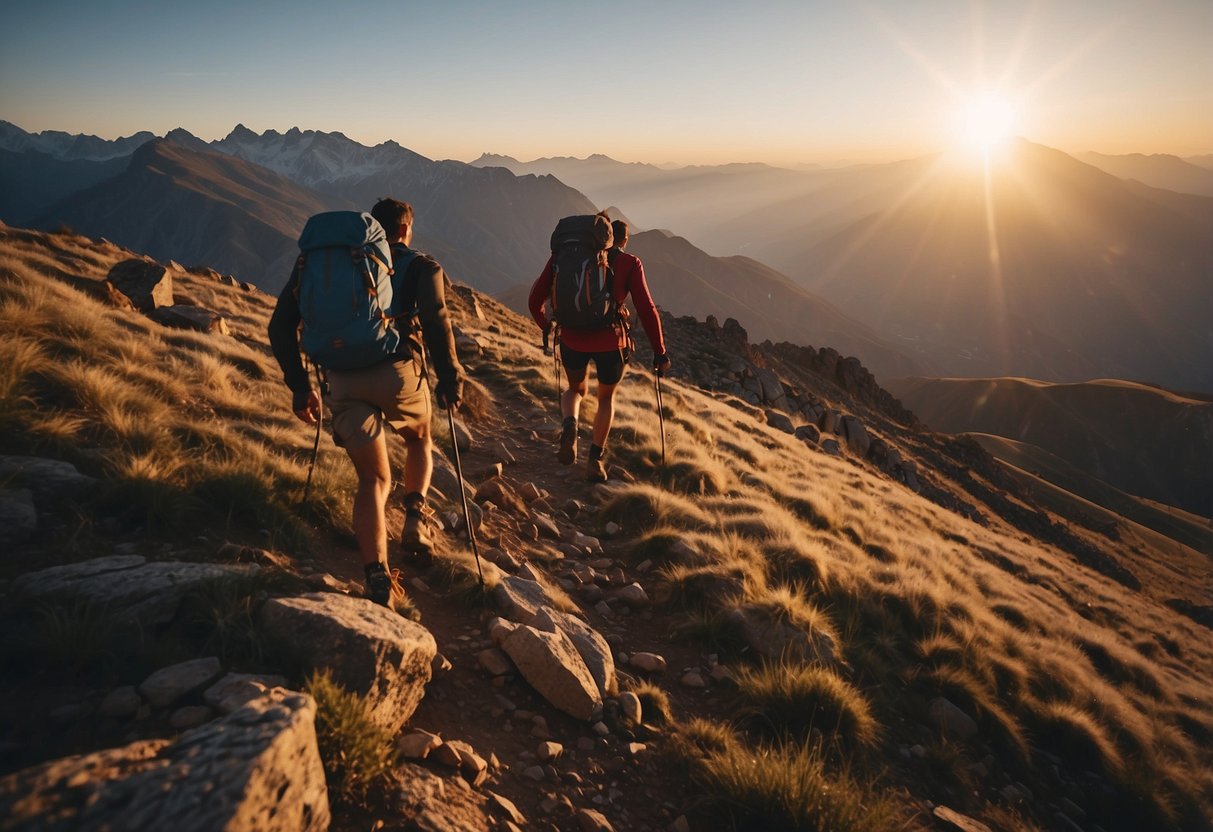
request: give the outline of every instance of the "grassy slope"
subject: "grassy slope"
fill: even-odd
[[[835,638],[842,663],[824,668],[839,681],[809,678],[804,708],[834,696],[839,728],[835,753],[804,747],[794,725],[769,733],[744,721],[755,685],[741,691],[736,730],[687,723],[679,733],[693,780],[740,818],[768,829],[835,812],[837,828],[864,828],[863,811],[837,801],[838,793],[863,804],[869,779],[906,787],[894,801],[906,811],[923,799],[952,803],[996,823],[1032,825],[968,767],[986,753],[1043,801],[1073,800],[1106,829],[1206,828],[1213,805],[1213,649],[1206,630],[1165,606],[1083,567],[1068,555],[999,521],[982,526],[936,505],[867,467],[808,451],[800,441],[758,423],[752,414],[674,380],[666,388],[669,465],[658,471],[651,388],[639,372],[620,388],[614,451],[641,481],[620,487],[601,515],[623,519],[626,533],[616,555],[663,566],[658,595],[668,599],[658,614],[727,656],[734,641],[723,615],[743,603],[762,608],[794,627]],[[342,530],[351,481],[328,442],[316,496],[302,522],[289,509],[303,487],[311,436],[293,421],[263,335],[273,299],[193,276],[178,277],[179,292],[230,317],[231,339],[174,332],[94,302],[55,277],[100,278],[126,252],[79,237],[32,235],[8,228],[0,245],[0,404],[4,451],[66,458],[109,481],[101,502],[110,513],[179,537],[197,527],[268,542],[271,548],[306,557],[309,537]],[[461,325],[482,341],[492,362],[477,374],[498,406],[523,409],[544,404],[550,371],[527,324],[493,302],[487,323],[462,315]],[[950,743],[923,729],[929,700],[941,692],[977,717],[982,732],[973,743]],[[106,533],[86,506],[70,539],[5,568],[5,576],[43,563],[92,557],[99,547],[79,543]],[[897,750],[915,743],[926,746],[926,768],[902,759]],[[835,798],[804,787],[821,770],[833,778]],[[676,539],[691,543],[695,556],[675,564],[669,545]],[[1207,564],[1189,579],[1207,582]],[[777,690],[802,689],[786,679]],[[1049,812],[1035,821],[1051,829]],[[837,753],[849,762],[839,774]]]

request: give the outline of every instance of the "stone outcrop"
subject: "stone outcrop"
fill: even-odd
[[[149,562],[143,556],[115,555],[74,564],[52,567],[17,577],[12,586],[16,593],[33,600],[56,600],[87,603],[104,608],[118,620],[149,626],[167,622],[174,617],[183,598],[192,590],[215,581],[243,577],[255,573],[259,568],[254,565],[223,565],[182,562]]]
[[[366,698],[370,716],[375,723],[393,734],[406,722],[416,708],[431,677],[431,664],[438,650],[433,637],[425,628],[365,599],[330,593],[314,593],[297,597],[270,599],[262,606],[258,621],[264,635],[278,644],[289,658],[312,668],[327,668],[332,672],[334,680],[345,688]]]
[[[579,618],[547,607],[542,607],[535,614],[531,624],[538,629],[549,632],[559,631],[569,638],[594,680],[600,695],[604,697],[614,696],[618,689],[614,660],[610,647],[603,636]]]
[[[136,309],[146,313],[159,308],[173,305],[173,285],[171,272],[163,266],[152,261],[140,258],[132,258],[118,263],[111,268],[106,279],[113,287],[130,300]]]
[[[149,313],[150,318],[168,327],[224,335],[229,335],[230,331],[226,319],[218,313],[198,306],[177,304],[158,307]]]
[[[266,832],[319,832],[329,827],[330,813],[324,774],[315,738],[315,701],[303,694],[285,692],[281,697],[255,700],[229,715],[186,732],[175,741],[145,740],[120,748],[69,757],[10,774],[0,780],[0,816],[5,817],[4,828],[16,832],[64,832],[81,829],[170,829],[174,832],[207,832],[220,829],[257,829]]]

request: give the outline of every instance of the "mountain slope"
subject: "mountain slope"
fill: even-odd
[[[117,175],[129,164],[129,157],[118,157],[101,161],[86,159],[61,159],[35,149],[16,151],[0,148],[0,220],[17,224],[32,221],[61,199]]]
[[[161,260],[178,260],[187,264],[206,263],[275,292],[284,285],[297,252],[296,239],[305,219],[314,212],[353,207],[296,185],[265,169],[216,152],[191,150],[168,140],[153,140],[137,149],[124,173],[57,203],[38,220],[38,227],[51,228],[64,223],[84,233],[107,237],[118,243],[144,251]]]
[[[1208,354],[1208,310],[1213,307],[1213,247],[1213,200],[1131,185],[1050,149],[1019,142],[1007,160],[991,169],[988,189],[980,169],[959,167],[941,158],[936,170],[897,202],[819,244],[804,246],[792,277],[879,331],[916,340],[931,360],[949,375],[1027,375],[1051,380],[1075,381],[1097,376],[1138,379],[1178,389],[1213,390],[1213,362],[1199,360]]]
[[[890,380],[885,387],[934,430],[992,434],[1042,448],[1077,468],[1128,493],[1156,500],[1208,517],[1213,513],[1213,472],[1208,463],[1213,457],[1213,402],[1181,396],[1160,389],[1127,382],[1102,380],[1081,384],[1052,384],[1021,378],[970,379],[915,379]]]
[[[934,830],[933,807],[953,807],[995,829],[1209,830],[1213,651],[1208,635],[1210,572],[1207,556],[1145,541],[1131,547],[1041,508],[974,444],[914,426],[872,386],[839,383],[862,375],[801,347],[755,345],[707,324],[666,317],[678,354],[702,353],[714,372],[770,372],[792,399],[847,414],[847,439],[827,432],[808,442],[767,423],[765,412],[681,374],[665,380],[665,456],[655,426],[652,376],[635,367],[619,387],[610,484],[596,488],[556,461],[548,368],[528,322],[466,287],[455,287],[450,306],[471,380],[460,416],[471,438],[463,470],[496,472],[476,495],[486,582],[542,582],[561,608],[604,636],[622,664],[618,679],[642,700],[641,720],[620,719],[610,699],[601,727],[557,711],[513,668],[492,670],[495,606],[478,586],[474,558],[458,534],[458,485],[440,450],[438,564],[424,575],[406,565],[408,592],[444,656],[408,726],[468,742],[489,763],[475,787],[435,760],[401,762],[370,790],[369,805],[341,803],[332,787],[336,828],[457,828],[447,795],[487,802],[490,790],[512,802],[531,824],[576,829],[601,813],[617,829],[661,830],[684,812],[693,830],[804,828],[824,817],[849,819],[830,828]],[[4,404],[0,451],[72,461],[93,478],[87,500],[38,512],[39,525],[0,562],[0,577],[115,553],[173,564],[273,563],[261,581],[214,587],[169,626],[107,645],[102,611],[35,607],[9,580],[0,610],[0,725],[8,743],[0,775],[78,751],[178,736],[170,708],[151,708],[137,722],[97,718],[83,731],[63,714],[93,713],[111,690],[137,686],[165,662],[219,655],[224,668],[282,674],[293,691],[305,677],[259,627],[266,599],[310,591],[358,594],[360,569],[347,524],[353,474],[343,453],[324,438],[309,499],[303,500],[314,433],[293,417],[264,335],[274,298],[177,271],[175,291],[230,318],[232,336],[175,331],[77,291],[133,252],[83,237],[0,227],[0,395]],[[900,460],[896,477],[859,449],[856,422]],[[533,763],[545,739],[564,747],[551,772]],[[398,534],[402,496],[389,497],[391,531]],[[668,670],[642,670],[650,652],[668,659]],[[384,612],[351,601],[377,622]]]
[[[1109,155],[1092,152],[1074,154],[1080,160],[1122,179],[1135,180],[1152,187],[1182,193],[1213,197],[1213,171],[1169,154],[1141,154]]]

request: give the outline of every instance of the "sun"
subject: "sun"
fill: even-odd
[[[959,140],[964,147],[987,155],[1001,147],[1012,137],[1018,122],[1018,111],[1013,102],[1005,96],[995,92],[982,92],[974,95],[964,102],[959,113]]]

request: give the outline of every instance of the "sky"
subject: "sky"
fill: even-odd
[[[595,2],[373,2],[242,0],[127,2],[123,0],[39,0],[6,6],[0,37],[0,118],[31,132],[50,129],[115,138],[147,129],[159,135],[179,126],[206,140],[224,137],[239,122],[252,129],[339,131],[368,146],[390,139],[431,158],[470,160],[487,151],[528,160],[542,156],[604,153],[620,160],[693,164],[757,161],[779,164],[894,160],[943,150],[956,140],[966,101],[983,92],[1012,106],[1016,134],[1068,152],[1213,154],[1213,0],[899,0],[895,2],[611,0]]]

